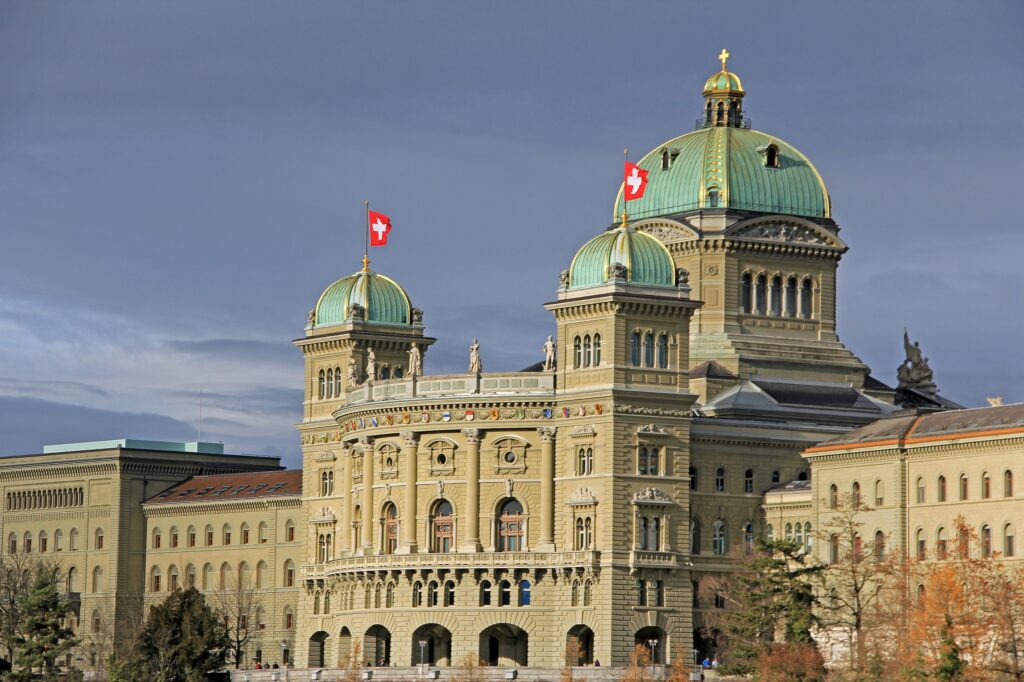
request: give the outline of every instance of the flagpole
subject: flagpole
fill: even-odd
[[[622,227],[624,228],[628,227],[628,217],[627,208],[628,204],[627,193],[627,187],[624,174],[622,189],[623,204],[622,217]],[[624,162],[628,161],[628,148],[624,148]]]
[[[369,260],[368,255],[368,251],[370,228],[370,224],[368,204],[368,200],[364,200],[365,214],[366,228],[364,236],[364,247],[363,270],[364,272],[368,271]]]

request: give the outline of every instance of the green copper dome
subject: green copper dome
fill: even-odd
[[[398,284],[386,276],[368,270],[364,270],[337,280],[326,289],[320,297],[315,308],[314,327],[320,327],[354,321],[401,325],[410,324],[411,316],[411,306],[408,296]],[[358,317],[358,311],[351,308],[354,303],[362,307],[362,317]]]
[[[655,237],[631,228],[618,227],[607,231],[593,238],[581,247],[574,258],[569,270],[569,288],[574,289],[603,284],[613,277],[612,264],[620,264],[626,267],[626,281],[636,284],[663,286],[675,286],[675,267],[672,257],[662,242]]]
[[[776,137],[750,129],[726,126],[710,126],[672,139],[649,152],[637,164],[649,172],[649,183],[643,198],[629,202],[628,213],[632,220],[705,209],[726,208],[821,218],[830,218],[831,210],[827,188],[812,163],[794,147]],[[621,187],[616,198],[613,216],[621,215]]]

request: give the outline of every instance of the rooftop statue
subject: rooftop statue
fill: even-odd
[[[555,367],[555,344],[551,335],[549,335],[542,348],[545,354],[543,369],[546,371],[552,371]]]
[[[359,378],[358,366],[354,357],[350,357],[348,363],[348,373],[347,382],[350,389],[360,384]]]
[[[480,358],[479,345],[478,340],[475,339],[470,347],[469,374],[482,374],[482,363]]]
[[[417,343],[413,342],[409,351],[408,350],[409,360],[409,374],[414,377],[421,376],[423,371],[422,366],[422,355]]]
[[[933,379],[933,373],[928,363],[928,359],[922,355],[919,342],[911,342],[905,329],[904,336],[904,345],[906,358],[897,369],[898,384],[899,388],[910,388],[932,393],[938,392]]]
[[[371,347],[368,352],[366,370],[366,379],[371,382],[376,380],[376,360],[373,348]]]

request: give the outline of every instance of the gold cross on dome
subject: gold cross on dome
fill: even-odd
[[[728,50],[723,49],[718,57],[722,64],[722,70],[726,72],[726,66],[727,60],[731,55],[726,51]]]

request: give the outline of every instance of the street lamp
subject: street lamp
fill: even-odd
[[[654,668],[656,661],[656,648],[659,641],[653,638],[648,640],[648,644],[651,651],[651,655],[652,675],[654,672]]]
[[[427,640],[421,638],[418,642],[420,649],[420,662],[421,666],[425,664],[424,657],[424,651],[427,644]]]

